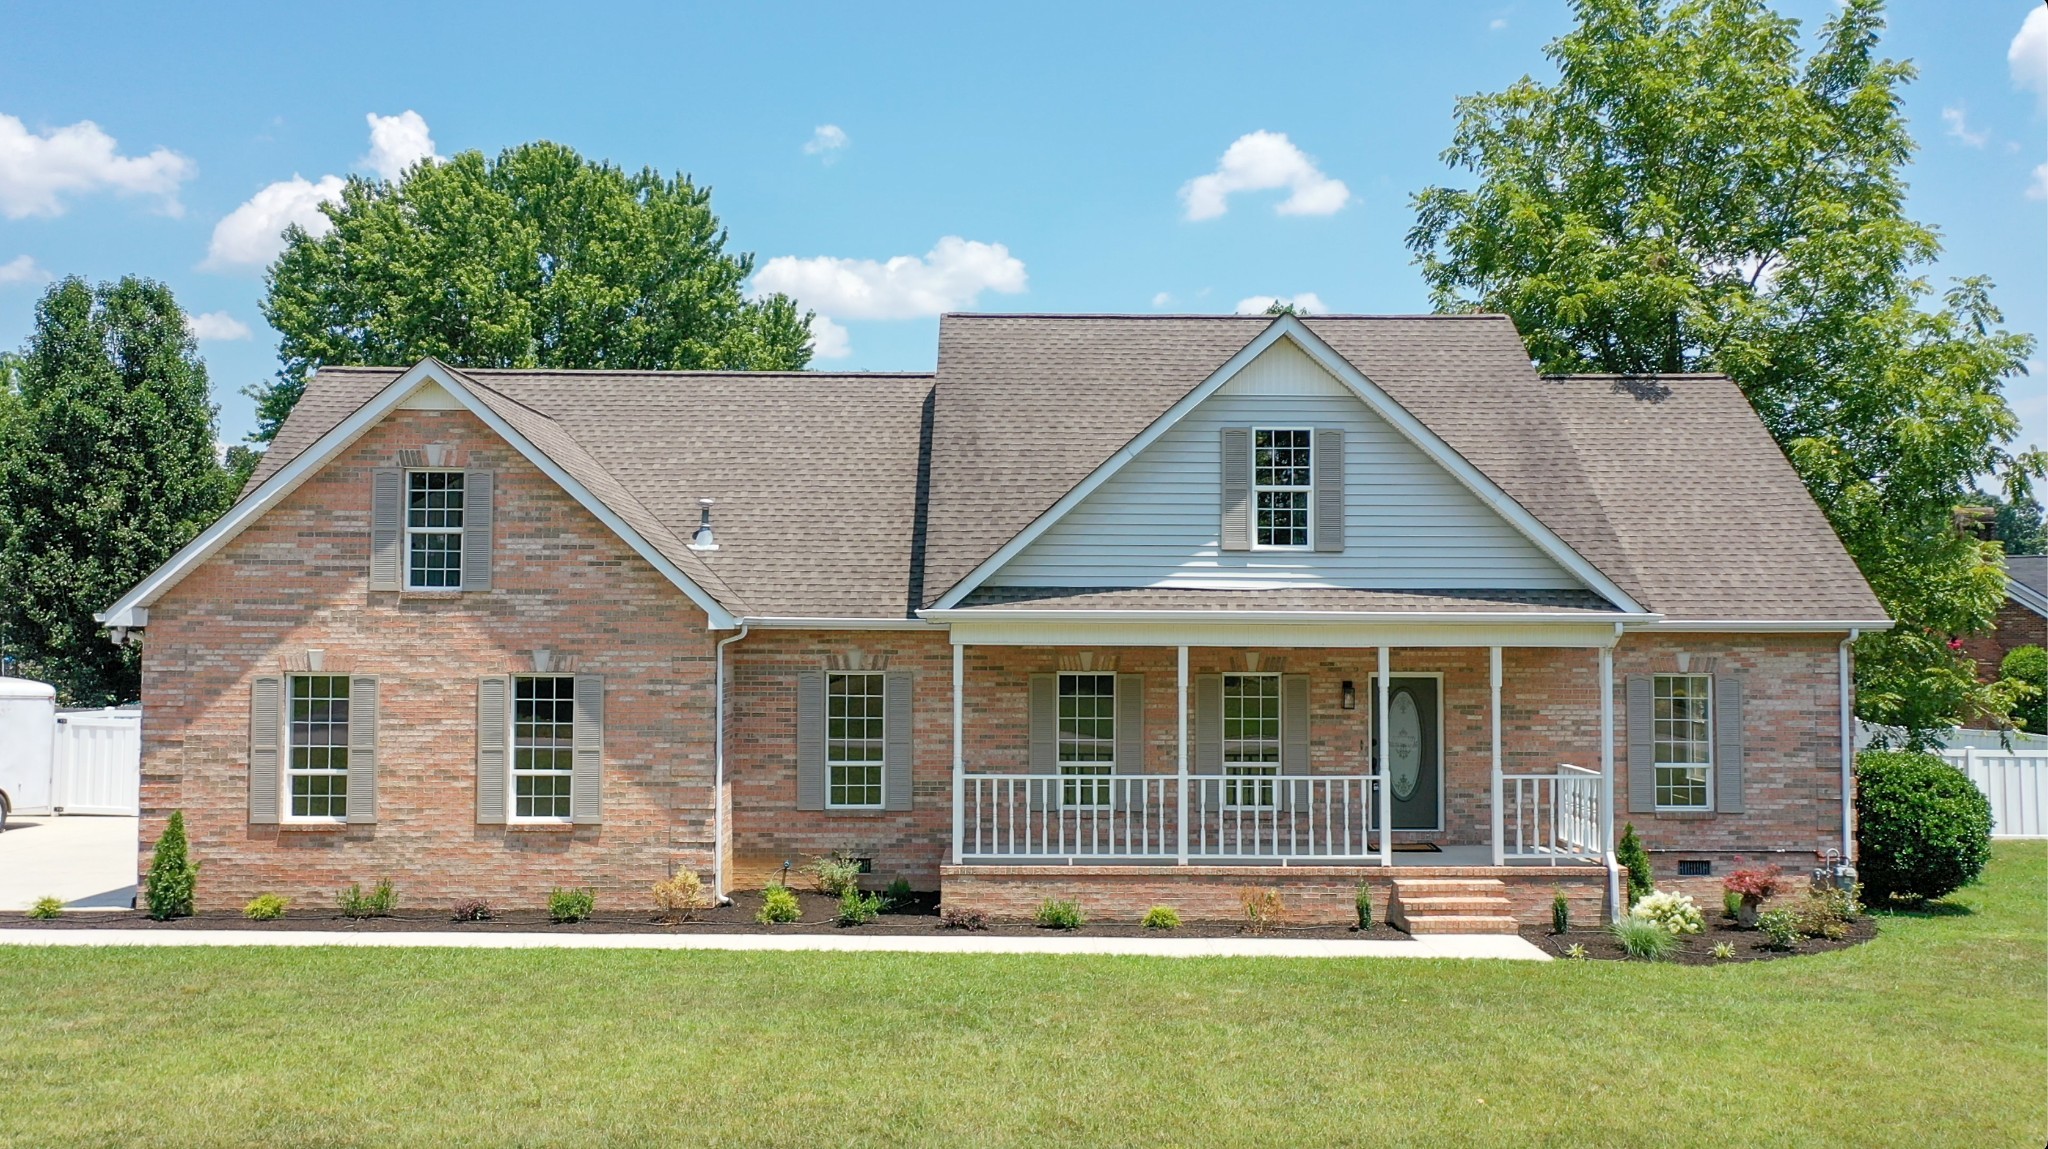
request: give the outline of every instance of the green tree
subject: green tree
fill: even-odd
[[[1988,626],[2004,593],[1994,548],[1958,528],[1955,515],[1979,475],[1999,475],[2015,500],[2043,470],[2038,452],[2014,457],[2004,446],[2019,429],[2003,390],[2034,347],[2029,337],[2004,331],[1985,279],[1962,278],[1936,300],[1921,272],[1940,251],[1934,231],[1904,215],[1905,168],[1914,149],[1898,97],[1914,69],[1877,55],[1881,0],[1847,0],[1802,60],[1798,25],[1757,0],[1575,0],[1576,27],[1545,48],[1560,75],[1551,85],[1525,77],[1502,92],[1461,98],[1447,164],[1478,175],[1477,188],[1428,187],[1413,198],[1418,219],[1407,239],[1441,310],[1501,310],[1514,318],[1545,373],[1722,371],[1737,381],[1788,455],[1899,626],[1859,641],[1859,709],[1865,718],[1924,732],[2007,706],[1950,640]]]
[[[22,673],[52,682],[65,702],[101,705],[139,697],[136,651],[111,643],[93,618],[212,521],[229,503],[226,476],[215,460],[215,417],[204,367],[185,328],[185,317],[165,285],[136,277],[92,287],[74,276],[52,286],[37,305],[35,328],[19,361],[17,414],[0,429],[0,630]]]
[[[162,920],[191,916],[194,910],[198,865],[189,859],[187,834],[182,809],[171,812],[164,834],[157,840],[143,885],[144,898],[150,918]]]
[[[809,362],[809,316],[782,294],[749,301],[742,293],[754,257],[726,252],[727,233],[710,208],[710,190],[648,168],[633,174],[544,140],[506,150],[492,162],[476,151],[417,166],[395,183],[352,177],[338,202],[322,205],[333,228],[318,238],[295,226],[286,232],[287,247],[269,270],[264,316],[281,335],[279,376],[249,393],[258,400],[258,441],[269,441],[302,392],[306,377],[320,365],[407,364],[431,354],[455,366],[651,369],[791,370]]]

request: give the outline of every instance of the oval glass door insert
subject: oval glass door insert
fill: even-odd
[[[1421,718],[1412,694],[1405,690],[1394,691],[1389,706],[1389,715],[1386,735],[1392,788],[1396,798],[1406,801],[1414,795],[1422,764],[1422,741]]]

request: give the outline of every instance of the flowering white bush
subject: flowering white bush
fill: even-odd
[[[1674,892],[1656,891],[1638,900],[1631,909],[1631,915],[1654,922],[1674,935],[1700,934],[1704,929],[1704,916],[1689,895]]]

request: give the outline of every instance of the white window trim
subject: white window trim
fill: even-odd
[[[1271,763],[1232,763],[1228,756],[1232,747],[1226,733],[1221,740],[1224,810],[1272,810],[1278,807],[1278,780],[1282,764],[1277,760]],[[1275,749],[1283,755],[1286,737],[1284,701],[1280,681],[1282,673],[1275,671],[1224,672],[1222,679],[1223,692],[1222,705],[1228,706],[1228,681],[1233,678],[1263,678],[1275,680],[1274,696],[1278,726]],[[1241,781],[1233,785],[1230,779],[1255,779],[1259,778],[1275,779],[1270,785],[1271,801],[1246,803],[1229,801],[1229,796],[1234,790],[1241,795],[1247,785]],[[1253,785],[1252,790],[1255,794],[1268,787]],[[1227,715],[1219,715],[1218,721],[1227,725]]]
[[[1657,812],[1684,813],[1711,813],[1716,811],[1716,760],[1718,756],[1716,733],[1718,699],[1713,675],[1689,673],[1658,673],[1652,675],[1651,690],[1653,720],[1652,754],[1652,783],[1654,807]],[[1701,680],[1706,684],[1706,736],[1707,758],[1705,762],[1656,762],[1654,727],[1654,713],[1661,680],[1678,678]],[[1701,805],[1667,805],[1654,800],[1662,788],[1657,781],[1657,772],[1664,769],[1686,769],[1705,767],[1704,791],[1705,799]]]
[[[573,693],[573,674],[513,674],[507,701],[505,814],[508,823],[530,825],[566,825],[572,823],[575,811],[574,776],[576,721]],[[566,680],[571,683],[570,736],[572,770],[520,770],[517,764],[519,745],[517,740],[519,683],[542,678]],[[518,780],[522,775],[533,777],[566,777],[570,779],[569,814],[544,816],[518,815]]]
[[[463,527],[413,527],[411,520],[411,479],[416,474],[465,474],[460,468],[408,468],[404,473],[400,512],[402,517],[404,547],[401,559],[404,566],[404,586],[406,591],[426,594],[459,593],[464,590],[461,557],[464,553],[469,491],[464,483]],[[458,557],[454,585],[428,586],[415,583],[412,556],[415,535],[439,535],[452,534],[456,536],[455,552]]]
[[[284,702],[281,729],[280,762],[282,773],[279,801],[279,821],[295,824],[341,824],[346,822],[346,797],[343,801],[343,813],[327,815],[297,815],[292,811],[294,806],[292,781],[295,776],[340,776],[346,781],[348,774],[345,758],[343,770],[295,770],[292,763],[293,704],[296,697],[295,682],[316,677],[333,678],[349,678],[345,675],[307,672],[284,674]],[[350,750],[345,722],[342,748],[346,754]],[[349,703],[353,717],[353,689],[351,684]]]
[[[1102,671],[1060,671],[1055,689],[1055,747],[1056,769],[1062,779],[1060,786],[1060,807],[1064,809],[1087,810],[1106,810],[1113,806],[1113,783],[1093,782],[1094,779],[1112,777],[1117,773],[1116,758],[1117,689],[1115,673]],[[1106,677],[1112,681],[1107,699],[1110,709],[1111,733],[1108,740],[1111,757],[1106,760],[1068,760],[1059,754],[1064,740],[1059,731],[1060,715],[1056,712],[1063,695],[1058,686],[1066,679],[1084,677]],[[1069,792],[1080,794],[1084,791],[1103,795],[1105,800],[1086,802],[1068,799]],[[1068,783],[1069,778],[1091,780],[1087,782]]]
[[[887,747],[888,743],[887,684],[885,673],[878,671],[830,671],[826,673],[825,692],[826,728],[824,769],[825,809],[868,813],[887,809],[888,787]],[[879,685],[879,690],[870,696],[882,701],[882,734],[879,740],[884,756],[878,761],[835,761],[833,755],[833,740],[830,735],[832,683],[835,678],[845,679],[851,677],[872,677]],[[834,767],[874,768],[878,771],[877,800],[873,803],[843,803],[832,801]]]
[[[1253,426],[1248,437],[1249,512],[1250,519],[1251,551],[1294,552],[1313,551],[1316,535],[1315,461],[1317,449],[1315,430],[1311,427],[1291,426]],[[1261,432],[1297,432],[1309,435],[1309,482],[1307,486],[1263,487],[1257,481],[1257,440]],[[1300,492],[1305,494],[1307,528],[1304,542],[1298,545],[1267,544],[1259,542],[1258,501],[1262,490],[1272,492]]]

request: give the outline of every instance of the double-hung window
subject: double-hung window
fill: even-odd
[[[291,675],[288,679],[290,720],[287,732],[287,771],[291,820],[339,820],[346,817],[348,770],[351,679],[345,675]]]
[[[1223,704],[1222,727],[1225,806],[1230,807],[1270,807],[1275,805],[1275,781],[1281,757],[1281,677],[1274,673],[1224,674],[1222,682]]]
[[[572,813],[571,786],[574,759],[575,679],[569,675],[518,676],[514,681],[514,705],[512,739],[513,819],[523,821],[568,821]]]
[[[1312,431],[1307,429],[1257,429],[1253,431],[1252,477],[1255,515],[1254,542],[1258,548],[1308,548],[1311,543],[1311,507],[1313,500]]]
[[[827,677],[827,727],[826,750],[827,806],[832,808],[881,809],[884,805],[883,779],[885,756],[885,676],[881,673],[828,673]]]
[[[1700,810],[1710,809],[1711,779],[1713,756],[1712,721],[1712,677],[1708,675],[1657,675],[1653,677],[1653,756],[1655,775],[1655,803],[1658,808]]]
[[[407,471],[405,546],[407,569],[406,586],[411,589],[461,590],[464,513],[464,475],[462,471],[436,470]]]
[[[1060,673],[1058,680],[1057,759],[1062,781],[1062,805],[1073,807],[1105,807],[1110,805],[1115,753],[1115,675],[1111,673]]]

